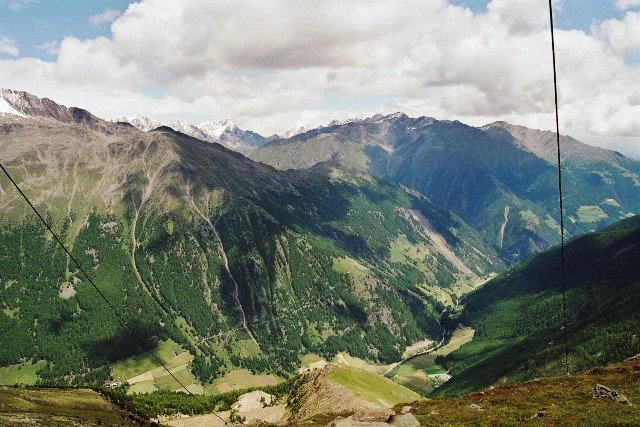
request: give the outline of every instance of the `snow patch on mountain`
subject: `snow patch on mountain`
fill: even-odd
[[[361,122],[363,119],[351,118],[341,120],[335,119],[325,125],[316,126],[314,125],[307,125],[292,129],[281,134],[275,135],[278,137],[284,139],[290,138],[313,130],[327,128],[335,126],[345,125],[350,123],[354,123]]]
[[[3,92],[3,97],[0,97],[0,114],[4,114],[2,115],[8,114],[15,115],[21,117],[27,117],[27,116],[17,110],[10,105],[4,97],[4,89]]]
[[[233,132],[239,130],[239,129],[231,120],[227,119],[221,120],[210,120],[195,126],[199,129],[206,134],[215,138],[220,138],[225,133]]]
[[[143,132],[147,132],[163,125],[168,127],[176,131],[200,140],[213,143],[219,143],[233,150],[241,152],[264,145],[269,139],[250,131],[245,131],[239,128],[230,119],[214,120],[209,120],[197,125],[179,120],[175,120],[163,123],[154,120],[146,116],[139,115],[132,117],[125,117],[112,120],[113,121],[126,122],[131,124]]]
[[[178,120],[174,120],[165,123],[164,125],[176,131],[195,138],[206,141],[211,142],[215,141],[210,141],[206,134],[201,131],[198,127],[190,123]]]
[[[131,117],[123,117],[110,120],[115,123],[121,122],[128,123],[132,125],[138,129],[143,132],[147,132],[156,128],[162,125],[162,123],[151,118],[152,117],[141,115],[136,115]]]
[[[68,108],[47,98],[40,98],[26,92],[8,89],[1,89],[0,92],[5,105],[2,110],[7,110],[11,114],[18,112],[18,116],[39,120],[52,120],[63,123],[95,123],[98,119],[87,111],[80,108]]]

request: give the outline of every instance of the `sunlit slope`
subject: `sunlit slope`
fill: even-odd
[[[361,410],[367,410],[389,408],[401,403],[414,401],[421,398],[418,394],[378,374],[341,364],[329,364],[325,368],[306,374],[298,380],[298,387],[295,391],[295,395],[289,397],[290,409],[293,420],[301,421],[330,414],[342,414],[351,413]]]
[[[496,388],[455,398],[434,398],[413,404],[416,417],[423,426],[438,426],[442,425],[473,426],[481,425],[502,426],[528,425],[539,426],[601,426],[624,425],[631,426],[640,424],[640,413],[636,405],[640,400],[640,359],[631,360],[574,374],[541,379],[528,382],[497,386]],[[592,390],[599,383],[625,396],[633,405],[622,404],[608,398],[593,399]]]

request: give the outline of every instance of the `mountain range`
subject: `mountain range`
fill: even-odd
[[[324,161],[337,161],[386,180],[398,183],[421,193],[437,205],[458,215],[478,231],[509,265],[559,243],[559,202],[555,134],[500,122],[477,128],[455,121],[446,121],[425,117],[411,118],[400,112],[387,116],[377,115],[367,119],[326,126],[284,139],[277,139],[245,154],[252,159],[282,169],[302,169]],[[568,235],[576,235],[596,229],[640,211],[640,163],[619,153],[586,145],[564,135],[561,139],[565,218],[565,228]]]
[[[113,122],[129,123],[144,133],[163,126],[171,128],[174,130],[193,137],[203,141],[220,143],[226,147],[239,152],[243,152],[263,145],[270,140],[252,131],[240,130],[230,119],[214,120],[210,120],[196,125],[186,122],[177,120],[173,120],[163,124],[146,116],[137,115],[132,117],[123,117],[111,120]]]
[[[544,337],[527,345],[543,356],[546,325],[524,320],[511,329],[504,322],[519,313],[557,320],[545,310],[559,299],[553,270],[548,267],[557,253],[544,251],[559,243],[558,173],[554,164],[555,134],[498,122],[477,129],[458,122],[398,114],[337,122],[285,138],[258,139],[261,146],[245,152],[246,156],[221,145],[224,135],[252,138],[229,122],[159,126],[149,120],[105,121],[83,109],[66,107],[27,93],[5,89],[0,92],[0,160],[121,316],[133,325],[136,337],[119,322],[109,306],[51,238],[5,176],[0,176],[0,306],[0,366],[19,370],[38,362],[37,375],[43,384],[102,384],[116,363],[172,340],[193,356],[188,368],[203,385],[236,368],[287,376],[299,366],[301,357],[312,353],[330,359],[340,351],[375,362],[398,362],[407,345],[428,338],[435,340],[447,335],[443,314],[450,313],[477,329],[480,339],[444,361],[456,375],[451,390],[482,386],[464,352],[484,362],[472,348],[490,348],[491,363],[511,367],[502,374],[516,379],[521,365],[506,363],[519,343],[513,334]],[[578,271],[579,261],[607,260],[622,274],[632,260],[634,232],[625,238],[637,217],[618,223],[640,211],[640,162],[563,136],[563,180],[567,236],[578,236],[615,223],[630,248],[615,242],[603,249],[578,239],[570,248],[572,272]],[[601,287],[586,279],[604,277],[605,273],[575,275],[573,300],[584,303],[571,320],[577,329],[581,318],[596,326],[595,318],[584,315],[591,290],[604,299],[595,316],[612,325],[618,320],[604,318],[604,307],[630,307],[626,289],[607,295],[611,282]],[[594,361],[592,355],[576,348],[577,359]],[[597,242],[612,234],[593,234],[585,236]],[[557,367],[557,352],[547,365]],[[532,284],[541,272],[548,276]]]
[[[145,133],[128,124],[103,121],[85,110],[70,108],[24,93],[3,90],[4,100],[20,114],[2,114],[0,156],[5,166],[116,309],[133,324],[142,344],[120,323],[100,296],[51,238],[4,176],[0,179],[2,192],[0,221],[2,293],[0,366],[47,361],[37,375],[46,382],[81,383],[105,378],[112,363],[152,348],[162,339],[172,339],[194,354],[192,370],[203,383],[232,369],[246,367],[258,372],[291,372],[299,363],[299,355],[317,353],[329,358],[340,350],[367,359],[389,362],[397,359],[408,343],[443,334],[438,319],[441,311],[483,278],[504,268],[504,264],[476,231],[455,215],[436,206],[422,195],[336,163],[323,163],[302,171],[282,171],[255,162],[216,143],[204,142],[164,126]]]

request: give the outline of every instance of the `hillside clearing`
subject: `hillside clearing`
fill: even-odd
[[[49,389],[0,387],[0,426],[45,426],[49,427],[83,425],[133,426],[139,425],[129,418],[129,414],[106,400],[103,396],[91,390],[83,389]]]

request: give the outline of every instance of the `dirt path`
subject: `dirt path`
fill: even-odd
[[[404,363],[418,356],[428,354],[438,349],[444,345],[445,339],[445,334],[443,331],[443,335],[441,341],[435,346],[426,350],[413,354],[390,366],[388,370],[382,375],[387,377],[395,368],[400,366]]]

